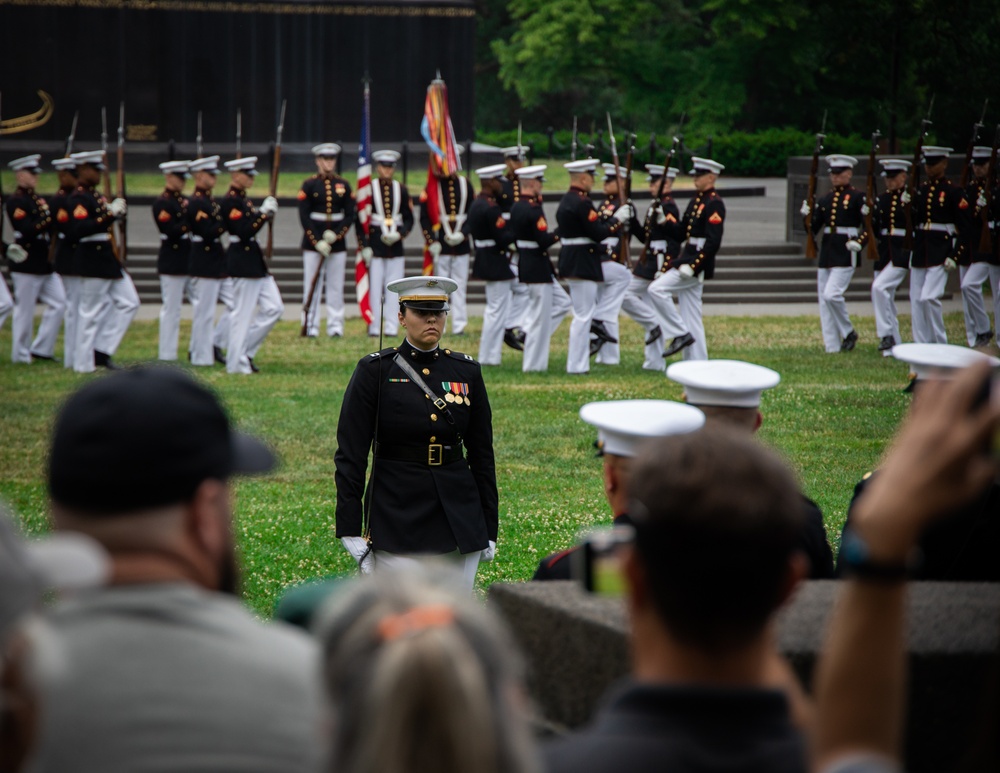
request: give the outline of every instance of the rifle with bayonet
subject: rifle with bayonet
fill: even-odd
[[[626,158],[625,177],[624,181],[625,189],[625,200],[631,204],[632,184],[632,173],[634,160],[636,135],[628,131],[627,138],[629,147]],[[621,243],[622,247],[622,257],[625,264],[631,271],[632,264],[630,250],[631,235],[630,230],[631,225],[630,222],[625,224]],[[632,216],[635,216],[633,207]]]
[[[672,145],[664,161],[664,170],[658,185],[657,192],[647,217],[650,222],[645,237],[644,245],[639,260],[644,266],[648,261],[653,228],[656,224],[656,219],[662,207],[662,197],[668,172],[683,141],[682,129],[686,119],[686,113],[682,113],[678,127],[678,132],[673,138]]]
[[[985,115],[989,100],[987,98],[984,103],[983,110],[979,121],[973,124],[971,136],[967,148],[960,185],[964,192],[970,181],[970,177],[972,161],[975,146],[979,139],[979,135],[984,126]]]
[[[283,100],[281,109],[279,122],[277,127],[273,163],[271,173],[269,196],[276,197],[277,193],[281,159],[282,137],[286,111],[287,100]],[[273,217],[268,223],[268,231],[265,257],[267,261],[271,260],[273,252],[273,224],[274,222]]]
[[[820,132],[816,134],[816,140],[810,168],[807,197],[808,213],[804,218],[804,223],[807,234],[806,253],[807,259],[814,260],[818,257],[817,243],[812,226],[812,220],[815,209],[816,190],[820,156],[823,150],[823,142],[825,138],[825,128],[827,113],[825,110]]]
[[[912,221],[914,202],[919,181],[920,168],[922,161],[922,149],[927,132],[932,123],[930,118],[934,103],[934,95],[932,95],[926,116],[921,122],[921,131],[915,149],[914,156],[910,170],[906,192],[909,200],[905,209],[906,221],[906,233],[904,239],[904,250],[912,250],[914,245],[913,225]]]
[[[571,161],[575,161],[576,159],[578,144],[578,127],[577,116],[574,115],[573,122],[573,126],[571,142]]]
[[[985,192],[986,206],[982,208],[980,215],[982,223],[979,247],[979,253],[991,254],[995,251],[1000,240],[994,239],[991,230],[992,213],[994,204],[994,192],[997,186],[998,174],[997,176],[998,149],[1000,149],[1000,123],[996,128],[991,153],[989,169],[987,175]]]
[[[202,111],[199,109],[197,116],[196,154],[196,158],[199,159],[203,157],[203,145],[202,122]]]
[[[236,135],[235,158],[237,159],[242,158],[241,140],[242,136],[242,117],[241,108],[237,108],[236,119]]]
[[[79,111],[75,111],[70,132],[66,140],[64,148],[64,158],[68,158],[72,153],[75,140],[75,135],[78,123]],[[58,234],[54,232],[51,239],[48,257],[49,263],[54,263],[59,241]]]
[[[101,176],[102,180],[102,190],[106,206],[110,206],[112,198],[108,153],[108,138],[106,108],[102,106],[101,112],[102,118],[102,130],[101,134],[102,156],[102,164],[104,169]],[[109,230],[109,235],[112,252],[118,262],[123,265],[123,260],[119,248],[115,232],[114,224]]]
[[[612,159],[615,169],[615,173],[617,185],[619,207],[624,206],[626,202],[624,184],[621,172],[619,157],[616,142],[609,111],[606,115]],[[622,224],[621,232],[619,236],[619,244],[624,265],[631,270],[631,267],[628,255],[628,241],[629,237],[628,226],[628,221]]]
[[[123,100],[120,104],[120,118],[117,137],[117,163],[116,172],[118,196],[127,203],[127,194],[125,178],[124,153],[125,135],[124,110],[124,104]],[[128,250],[127,241],[127,210],[119,220],[120,234],[120,258],[122,263],[126,263]]]
[[[865,230],[867,234],[867,247],[866,256],[868,260],[878,261],[878,244],[873,225],[874,211],[876,204],[875,168],[877,164],[876,157],[878,146],[878,141],[881,135],[877,128],[872,134],[866,182],[866,196],[865,201],[868,211],[865,217]]]

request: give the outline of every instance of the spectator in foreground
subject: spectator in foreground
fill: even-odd
[[[317,633],[323,643],[326,685],[331,708],[332,746],[326,769],[338,773],[531,773],[539,770],[527,720],[522,667],[512,639],[497,618],[459,587],[449,587],[428,568],[418,565],[359,579],[351,588],[336,595],[318,614]]]
[[[646,445],[633,465],[630,512],[636,540],[623,556],[632,661],[631,681],[611,697],[590,728],[546,747],[546,759],[551,773],[608,773],[671,770],[806,771],[805,740],[792,721],[788,695],[795,692],[774,687],[791,676],[777,655],[774,645],[774,616],[806,572],[806,559],[794,548],[803,515],[795,479],[778,457],[750,438],[707,427],[698,432],[656,440]]]
[[[39,674],[40,725],[32,771],[196,771],[282,772],[313,771],[319,758],[319,674],[317,649],[307,636],[286,626],[261,624],[235,598],[238,579],[234,550],[231,476],[242,473],[261,473],[274,468],[275,457],[260,441],[233,431],[216,397],[182,372],[164,367],[125,371],[88,384],[67,400],[55,423],[47,477],[55,530],[78,531],[97,540],[111,555],[110,585],[58,602],[47,616],[47,647],[59,655],[61,669]]]
[[[817,721],[814,767],[819,771],[867,772],[899,770],[904,722],[907,655],[905,640],[906,579],[910,576],[913,556],[927,527],[983,494],[1000,472],[995,456],[984,453],[1000,426],[1000,404],[996,399],[976,405],[989,369],[988,362],[978,362],[952,381],[928,380],[918,392],[909,418],[903,425],[882,468],[855,503],[850,530],[845,533],[841,554],[848,578],[830,623],[816,677]],[[995,725],[991,729],[993,761],[982,761],[970,769],[997,770]]]

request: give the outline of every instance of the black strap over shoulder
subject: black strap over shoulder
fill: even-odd
[[[419,374],[398,352],[393,359],[396,364],[410,377],[411,381],[417,385],[432,402],[436,408],[442,412],[447,422],[454,427],[455,421],[446,401],[435,393],[426,383]],[[456,433],[460,441],[461,435]]]

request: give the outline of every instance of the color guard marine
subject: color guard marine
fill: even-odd
[[[59,181],[59,189],[49,200],[53,219],[52,227],[54,270],[60,276],[63,283],[66,298],[66,305],[64,315],[64,367],[72,369],[75,356],[78,305],[79,301],[80,279],[75,269],[73,257],[75,243],[71,235],[72,223],[68,202],[78,184],[76,168],[76,161],[68,157],[53,160],[52,165],[56,171]]]
[[[152,205],[153,219],[160,234],[160,245],[157,260],[157,272],[159,276],[162,302],[159,320],[159,359],[165,361],[177,360],[177,355],[181,308],[185,292],[188,286],[191,249],[188,212],[188,200],[182,192],[189,175],[189,161],[169,161],[160,164],[159,168],[165,174],[165,189]]]
[[[907,175],[911,166],[911,161],[899,159],[884,159],[879,162],[883,169],[882,174],[886,183],[886,191],[878,196],[873,214],[873,228],[878,244],[878,259],[874,267],[875,276],[871,288],[871,296],[876,322],[876,331],[879,338],[878,350],[885,356],[891,356],[891,348],[902,341],[900,334],[894,297],[897,289],[908,274],[912,250],[906,249],[907,219],[909,196],[906,189]]]
[[[303,252],[303,279],[306,294],[315,284],[310,307],[303,310],[303,321],[308,338],[319,336],[321,297],[325,294],[327,310],[327,334],[331,337],[343,337],[345,312],[343,292],[346,266],[346,236],[354,223],[356,212],[355,199],[349,182],[335,172],[337,159],[341,152],[341,146],[332,142],[318,144],[312,148],[318,173],[305,180],[297,196],[300,223],[303,230],[301,245]]]
[[[31,363],[33,359],[53,360],[55,343],[63,318],[65,306],[65,293],[60,276],[54,273],[50,257],[52,215],[48,204],[36,191],[38,176],[41,172],[39,153],[13,160],[7,165],[14,171],[17,187],[3,202],[13,230],[14,243],[7,250],[15,301],[12,322],[12,363]],[[37,301],[46,306],[37,335],[33,337],[34,312]]]

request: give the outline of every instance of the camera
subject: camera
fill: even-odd
[[[592,530],[584,534],[579,549],[573,554],[572,576],[581,582],[586,590],[591,593],[608,596],[624,596],[625,584],[621,561],[621,548],[634,542],[635,533],[631,526],[618,525],[611,527]]]

